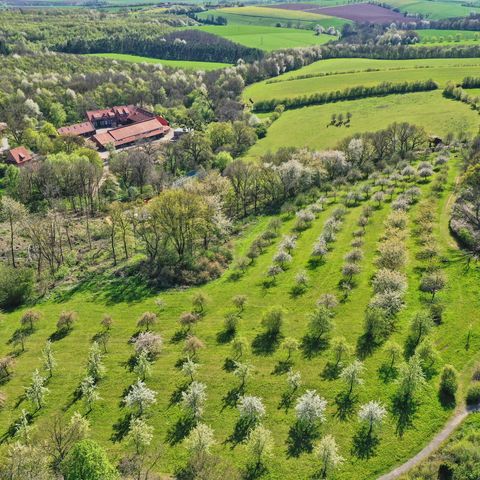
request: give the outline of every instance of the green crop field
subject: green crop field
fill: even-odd
[[[147,63],[160,64],[171,67],[192,70],[202,70],[209,71],[224,68],[229,66],[230,64],[213,62],[192,61],[174,60],[166,60],[148,57],[145,57],[133,55],[112,53],[100,53],[98,54],[89,54],[89,56],[95,56],[105,58],[109,58],[114,60],[138,63]]]
[[[474,7],[466,6],[461,2],[453,1],[419,0],[388,0],[387,3],[393,7],[399,9],[403,12],[407,12],[413,14],[420,14],[426,18],[433,19],[442,19],[455,17],[468,16],[472,12],[478,13],[480,9],[479,7]]]
[[[198,28],[209,33],[215,34],[237,43],[250,47],[258,48],[268,51],[322,44],[337,38],[333,36],[324,34],[316,35],[312,30],[308,30],[289,28],[283,28],[263,26],[239,25],[234,24],[225,26],[203,26]]]
[[[112,314],[114,320],[108,352],[105,356],[107,375],[99,384],[100,399],[88,416],[93,426],[92,437],[104,445],[113,459],[124,449],[124,441],[117,440],[128,411],[120,404],[125,390],[137,377],[127,369],[133,347],[127,342],[137,330],[135,323],[142,312],[155,309],[154,298],[141,286],[112,277],[100,290],[97,285],[83,285],[74,293],[56,301],[52,299],[37,307],[44,314],[34,333],[28,338],[25,351],[18,357],[13,378],[1,388],[8,393],[8,404],[0,417],[0,432],[4,432],[18,419],[23,403],[21,399],[32,372],[38,364],[43,343],[54,331],[59,313],[65,309],[79,312],[78,322],[69,335],[52,344],[59,366],[49,384],[48,405],[35,415],[35,428],[41,433],[49,417],[61,411],[71,413],[85,410],[81,403],[75,400],[74,393],[82,377],[91,339],[100,329],[99,323],[104,313]],[[239,280],[232,281],[228,271],[219,279],[200,289],[210,298],[204,316],[195,332],[207,345],[199,354],[200,367],[198,378],[207,384],[208,400],[203,420],[214,428],[217,444],[213,450],[229,458],[240,467],[246,462],[245,447],[241,444],[234,446],[224,441],[232,434],[238,415],[236,409],[226,403],[227,394],[238,385],[238,379],[223,369],[225,358],[230,355],[230,346],[219,341],[225,314],[231,310],[231,297],[241,293],[247,294],[248,300],[237,330],[251,342],[261,333],[260,319],[263,312],[272,305],[280,305],[286,310],[282,334],[299,338],[305,333],[309,314],[322,293],[337,293],[343,257],[349,248],[362,206],[349,208],[342,228],[323,265],[310,268],[308,262],[312,245],[335,205],[328,205],[309,229],[300,234],[290,267],[279,276],[275,286],[266,289],[262,283],[278,242],[266,250]],[[320,433],[334,433],[345,461],[335,476],[338,480],[373,479],[380,473],[416,453],[447,419],[451,412],[441,406],[436,394],[438,381],[435,375],[419,395],[420,403],[412,422],[401,437],[396,432],[396,422],[390,414],[381,429],[380,442],[374,456],[369,459],[359,459],[351,456],[352,438],[358,424],[355,416],[341,419],[336,412],[335,397],[343,389],[341,380],[325,380],[321,374],[331,354],[327,350],[310,359],[298,353],[293,354],[294,369],[301,371],[303,382],[301,391],[314,388],[328,400],[327,418]],[[457,164],[451,163],[446,193],[437,201],[438,217],[434,232],[442,253],[450,259],[443,267],[448,277],[447,289],[441,293],[446,308],[443,322],[436,327],[433,334],[444,362],[453,364],[466,375],[480,346],[480,324],[473,322],[470,349],[465,349],[465,333],[479,309],[478,288],[479,275],[477,267],[466,271],[448,235],[448,199],[457,174]],[[181,411],[174,398],[184,380],[175,366],[182,354],[182,344],[175,340],[179,315],[189,309],[192,296],[198,289],[173,290],[161,293],[166,305],[156,329],[165,337],[164,349],[156,362],[147,384],[159,392],[157,405],[146,415],[165,447],[159,465],[161,471],[171,473],[186,460],[186,453],[181,441]],[[274,433],[275,455],[269,463],[268,479],[287,478],[309,479],[318,466],[311,454],[304,453],[297,458],[286,456],[286,440],[295,415],[292,409],[279,408],[286,385],[285,375],[274,374],[276,366],[286,358],[286,352],[280,349],[268,354],[248,353],[247,359],[256,369],[245,390],[264,399],[267,414],[263,422]],[[375,250],[391,206],[387,203],[375,211],[366,230],[362,271],[348,300],[338,305],[334,335],[344,335],[354,346],[363,330],[362,313],[372,293],[370,280],[375,268]],[[406,271],[409,287],[406,299],[407,307],[399,316],[398,328],[393,338],[403,344],[407,335],[409,319],[423,304],[418,291],[420,262],[415,255],[419,247],[411,236],[407,239],[409,254]],[[386,358],[380,349],[365,359],[365,384],[356,388],[358,405],[374,398],[390,406],[396,383],[380,381],[378,370]],[[22,310],[0,316],[0,354],[5,355],[12,348],[6,343],[17,327]],[[235,247],[236,256],[243,255],[255,236],[265,229],[269,218],[263,218],[250,226]],[[310,278],[306,292],[299,296],[291,295],[295,274],[306,268]],[[294,219],[285,219],[281,233],[291,233]],[[409,212],[411,229],[418,208],[414,207]],[[431,186],[422,183],[421,187],[425,194]]]
[[[266,137],[260,140],[249,150],[248,157],[255,158],[270,150],[275,151],[278,145],[299,147],[306,146],[316,149],[325,149],[334,148],[341,139],[356,133],[378,130],[395,121],[399,122],[404,121],[423,126],[430,134],[443,135],[449,132],[458,133],[464,130],[473,133],[478,129],[479,115],[463,103],[445,99],[439,91],[371,98],[341,102],[286,111],[269,129]],[[348,112],[352,113],[351,127],[327,127],[332,114],[344,114]]]
[[[477,44],[480,40],[480,33],[478,32],[461,30],[444,30],[430,29],[428,30],[418,30],[420,41],[417,45],[450,45]]]
[[[460,81],[467,76],[475,76],[480,74],[480,63],[479,59],[437,59],[415,60],[373,60],[353,59],[349,60],[337,59],[320,61],[296,71],[279,76],[270,83],[260,82],[247,87],[244,92],[244,99],[248,101],[251,99],[255,102],[261,100],[290,98],[320,92],[335,91],[358,85],[366,86],[379,84],[383,82],[400,82],[432,79],[443,86],[449,81]],[[297,78],[302,76],[307,76],[310,78]]]
[[[344,19],[306,12],[268,8],[266,7],[247,6],[243,7],[228,7],[211,10],[197,14],[201,18],[205,18],[210,15],[226,17],[229,25],[242,25],[269,26],[276,27],[278,23],[284,27],[299,27],[312,29],[315,25],[319,24],[326,28],[333,26],[339,30],[345,23],[349,23],[349,21]]]

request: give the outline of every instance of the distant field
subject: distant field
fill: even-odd
[[[400,22],[405,20],[404,15],[387,8],[375,5],[364,3],[357,3],[345,5],[332,6],[326,7],[302,3],[292,3],[276,5],[272,8],[284,9],[290,11],[300,11],[312,13],[323,14],[338,17],[357,22],[383,23]]]
[[[274,27],[278,24],[291,27],[313,28],[315,25],[319,24],[326,28],[333,26],[339,30],[347,22],[347,20],[319,14],[287,10],[276,9],[264,7],[248,6],[244,7],[228,7],[211,10],[197,14],[201,18],[205,18],[210,15],[226,17],[229,25],[245,25],[268,26]]]
[[[235,25],[229,25],[225,26],[203,26],[198,28],[204,31],[221,36],[234,42],[250,47],[258,48],[268,51],[287,48],[291,48],[322,44],[337,38],[334,36],[324,34],[316,36],[312,30],[307,30],[288,28],[282,28],[263,26]]]
[[[473,133],[478,130],[479,115],[465,104],[444,98],[440,91],[399,95],[390,95],[385,97],[364,99],[303,108],[284,112],[280,118],[269,128],[267,136],[259,141],[248,151],[248,158],[254,158],[264,154],[270,150],[275,152],[279,147],[290,146],[301,147],[306,145],[314,149],[325,149],[334,148],[341,139],[356,133],[380,130],[395,121],[399,122],[403,121],[423,126],[430,134],[443,135],[449,132],[467,131]],[[348,112],[352,113],[351,127],[327,127],[332,114],[344,114]]]
[[[480,40],[480,32],[459,30],[446,30],[431,29],[427,30],[417,30],[420,40],[419,45],[448,45],[471,44],[477,44]]]
[[[88,56],[94,56],[113,59],[114,60],[138,63],[145,63],[160,64],[171,67],[192,70],[204,70],[209,71],[224,68],[229,66],[230,64],[213,62],[190,61],[168,60],[124,54],[110,53],[100,53],[98,54],[91,54]]]
[[[393,7],[398,8],[403,12],[407,12],[413,14],[420,14],[426,18],[433,19],[441,19],[455,17],[468,16],[472,12],[480,13],[480,8],[476,7],[467,7],[461,4],[463,2],[449,1],[421,0],[387,0],[387,3]]]
[[[274,83],[260,82],[247,87],[244,93],[244,99],[256,101],[270,99],[279,99],[306,95],[318,92],[335,91],[358,85],[375,85],[386,81],[393,82],[398,82],[433,79],[443,86],[449,81],[460,81],[466,76],[480,76],[480,59],[469,58],[471,59],[437,59],[415,60],[381,60],[359,59],[340,59],[322,60],[296,71],[287,73],[276,78]],[[312,76],[309,78],[297,78],[300,76]],[[374,69],[379,71],[368,71]]]

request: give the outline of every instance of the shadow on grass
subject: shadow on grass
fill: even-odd
[[[293,362],[290,360],[281,360],[279,361],[278,361],[274,368],[273,372],[272,370],[272,375],[281,375],[287,373],[293,366]]]
[[[235,337],[236,331],[235,329],[227,329],[229,330],[224,330],[218,333],[216,337],[216,339],[218,344],[223,344],[228,343]]]
[[[342,370],[341,364],[337,363],[329,362],[327,362],[321,374],[321,377],[326,380],[333,380],[338,379],[340,374]]]
[[[242,480],[255,480],[263,477],[268,474],[268,468],[261,462],[256,463],[251,463],[247,465],[241,476]]]
[[[120,418],[113,426],[113,432],[111,436],[111,441],[115,443],[120,442],[128,433],[133,415],[132,413],[127,413],[124,417]]]
[[[67,336],[71,331],[73,329],[69,328],[63,328],[59,330],[57,330],[50,335],[49,340],[52,342],[56,342],[61,340]]]
[[[294,425],[290,428],[287,440],[287,457],[298,457],[303,453],[310,453],[313,448],[313,442],[317,439],[319,434],[318,429],[315,425],[308,425],[301,423],[303,422],[296,421]]]
[[[323,351],[327,349],[329,345],[328,339],[324,338],[320,338],[310,335],[305,335],[302,339],[301,345],[301,349],[305,358],[310,359],[318,355]]]
[[[222,412],[225,408],[229,407],[232,408],[236,406],[239,399],[245,392],[245,387],[244,385],[240,385],[233,388],[229,391],[227,393],[222,399]]]
[[[290,290],[290,297],[295,299],[301,296],[307,291],[307,287],[306,286],[298,285],[294,285]]]
[[[19,417],[11,423],[3,435],[0,436],[0,444],[2,444],[6,442],[10,439],[14,438],[17,432],[18,428],[19,425],[22,420],[22,417]],[[26,415],[26,420],[27,418],[28,425],[32,425],[34,418],[35,415],[28,413]]]
[[[401,438],[405,431],[413,426],[413,421],[416,415],[418,409],[419,403],[415,399],[397,394],[394,397],[392,401],[392,413],[396,421],[396,432]]]
[[[235,370],[236,366],[236,362],[235,360],[230,358],[226,358],[222,367],[224,371],[228,372],[232,372]]]
[[[188,333],[187,331],[182,329],[175,332],[171,338],[170,343],[175,344],[181,342],[181,341],[186,339],[188,335]]]
[[[166,441],[172,446],[177,444],[187,437],[196,424],[196,422],[194,418],[190,416],[184,416],[179,418],[175,424],[171,428],[167,433]]]
[[[240,418],[235,425],[233,433],[227,438],[226,442],[232,444],[232,450],[238,444],[243,442],[247,437],[249,433],[254,427],[257,423],[253,420],[244,418]]]
[[[398,376],[398,368],[395,366],[387,363],[383,363],[378,369],[378,375],[381,380],[385,383],[389,383],[395,380]]]
[[[351,453],[358,458],[363,459],[368,459],[375,455],[377,447],[379,443],[379,438],[370,430],[368,426],[362,426],[353,437],[353,443]]]
[[[296,391],[290,390],[285,392],[281,395],[281,400],[277,408],[280,410],[283,409],[287,413],[292,406],[294,401],[296,397]]]
[[[310,258],[307,263],[307,267],[309,270],[313,270],[325,264],[325,260],[322,256],[322,258]]]
[[[170,397],[169,406],[172,406],[179,403],[181,401],[182,397],[182,393],[186,391],[188,388],[190,384],[190,382],[185,382],[177,387],[172,393]]]
[[[268,332],[266,332],[257,335],[252,342],[252,350],[254,354],[259,355],[272,355],[279,346],[280,336],[279,334],[273,335]]]
[[[340,392],[335,398],[335,402],[337,406],[337,411],[335,415],[341,420],[345,421],[351,418],[354,413],[355,405],[357,402],[357,397],[347,392]]]
[[[379,347],[379,343],[374,340],[371,335],[365,333],[358,338],[356,348],[357,355],[360,359],[364,359],[373,354],[375,350]]]

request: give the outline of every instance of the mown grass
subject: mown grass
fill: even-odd
[[[300,147],[308,145],[312,149],[333,149],[343,138],[359,133],[379,130],[394,122],[407,122],[424,127],[428,133],[443,136],[449,132],[460,133],[464,132],[472,134],[477,130],[478,114],[465,104],[443,98],[441,91],[433,91],[355,100],[285,111],[280,118],[269,127],[266,137],[258,141],[248,152],[248,158],[256,158],[270,150],[275,151],[279,145]],[[348,111],[352,114],[350,128],[329,126],[332,114],[345,116]]]
[[[95,54],[88,54],[88,56],[93,56],[112,59],[113,60],[137,63],[146,63],[159,64],[175,68],[190,70],[200,70],[209,71],[224,68],[230,66],[229,64],[216,62],[189,61],[177,60],[167,60],[126,54],[108,53],[99,53]]]
[[[408,82],[432,79],[444,87],[449,81],[461,81],[464,77],[477,75],[480,70],[480,61],[474,58],[466,59],[380,60],[346,59],[322,60],[299,70],[279,76],[272,82],[265,81],[256,83],[246,88],[243,95],[244,99],[256,101],[262,100],[291,98],[321,92],[326,92],[340,90],[359,85],[369,86],[379,84],[383,82]],[[308,78],[298,78],[302,76],[308,76]]]
[[[324,34],[317,35],[311,30],[306,30],[290,28],[283,28],[263,26],[237,25],[236,24],[224,26],[206,26],[198,27],[198,29],[220,36],[232,41],[249,47],[258,48],[263,50],[270,51],[281,49],[292,48],[322,44],[337,39],[333,36]]]
[[[230,346],[218,342],[218,335],[223,329],[223,315],[232,310],[231,297],[241,293],[248,295],[248,303],[241,320],[238,333],[252,342],[262,331],[260,321],[263,313],[270,305],[282,306],[285,310],[284,335],[299,338],[306,332],[308,316],[320,294],[336,292],[344,255],[348,251],[362,206],[350,208],[336,242],[323,265],[308,269],[308,261],[312,246],[334,206],[330,205],[315,221],[312,227],[300,234],[290,268],[279,276],[276,285],[270,288],[263,287],[266,272],[278,243],[274,243],[238,281],[231,281],[229,270],[219,279],[201,288],[210,299],[205,315],[195,332],[206,343],[206,349],[200,352],[199,380],[208,384],[208,400],[204,420],[214,428],[218,442],[214,451],[228,458],[240,467],[245,464],[246,454],[242,444],[233,448],[224,442],[231,434],[238,416],[235,408],[225,407],[223,399],[239,382],[223,369],[224,359],[230,356]],[[86,290],[63,301],[47,301],[37,307],[44,314],[37,329],[28,339],[26,351],[18,357],[14,377],[0,388],[8,393],[8,406],[0,417],[0,436],[16,420],[25,404],[17,404],[34,369],[40,366],[40,351],[45,341],[55,330],[55,324],[61,310],[76,310],[80,315],[71,334],[53,344],[60,366],[49,384],[48,406],[34,418],[39,436],[52,414],[64,411],[69,414],[76,410],[85,411],[81,403],[72,403],[72,395],[83,375],[88,349],[104,312],[111,314],[115,321],[106,358],[107,376],[99,383],[101,399],[89,415],[92,426],[92,436],[106,446],[111,457],[117,459],[126,446],[111,439],[120,431],[127,412],[120,403],[126,389],[136,378],[125,366],[133,351],[127,340],[137,331],[135,324],[142,311],[155,310],[153,295],[129,301],[111,300],[112,295]],[[352,436],[359,426],[355,416],[343,421],[336,415],[335,396],[343,388],[340,380],[325,380],[320,376],[329,357],[328,351],[309,360],[298,353],[294,355],[294,368],[302,372],[303,389],[314,388],[329,401],[327,422],[321,428],[322,434],[332,433],[340,444],[341,454],[347,459],[335,477],[344,480],[355,478],[369,479],[411,456],[438,430],[451,412],[442,408],[436,396],[437,378],[433,379],[420,396],[421,404],[413,420],[413,426],[400,437],[395,433],[395,421],[390,415],[381,432],[381,441],[376,455],[368,461],[351,457]],[[447,189],[439,203],[438,239],[449,261],[444,265],[450,281],[441,296],[447,307],[443,323],[435,331],[443,362],[452,363],[461,371],[470,363],[480,347],[480,325],[473,323],[479,306],[478,291],[479,272],[476,266],[466,271],[448,236],[448,213],[445,206],[457,172],[452,164]],[[157,440],[165,444],[160,470],[169,474],[185,461],[186,453],[181,443],[174,443],[171,433],[182,415],[179,406],[171,403],[172,395],[184,381],[175,366],[182,353],[182,344],[173,340],[178,329],[177,320],[181,312],[190,309],[191,296],[199,289],[179,290],[172,289],[161,294],[167,305],[156,328],[165,338],[165,348],[156,363],[147,384],[158,392],[158,402],[148,416],[148,422],[155,426]],[[266,478],[310,478],[318,465],[311,455],[305,454],[297,458],[287,458],[285,444],[295,413],[278,408],[286,386],[285,375],[274,375],[275,366],[287,356],[280,348],[269,355],[248,354],[248,359],[255,367],[255,374],[247,385],[247,392],[263,397],[267,408],[266,426],[273,431],[276,445]],[[375,248],[390,208],[387,203],[380,210],[376,210],[366,231],[362,271],[348,301],[338,307],[334,335],[344,335],[354,346],[363,330],[363,311],[371,296],[370,279],[375,270]],[[402,343],[405,339],[410,316],[424,303],[418,292],[419,273],[413,237],[409,242],[407,307],[399,317],[399,327],[393,338]],[[358,389],[358,403],[378,398],[389,406],[395,384],[380,382],[377,371],[384,360],[381,351],[376,351],[366,362],[365,385]],[[6,343],[17,327],[22,310],[0,316],[0,355],[5,355],[13,348]],[[236,242],[235,257],[243,255],[254,238],[266,228],[269,218],[263,217],[251,224]],[[291,291],[296,273],[305,268],[310,278],[308,290],[302,296],[292,296]],[[465,330],[473,322],[470,349],[465,348]],[[282,233],[290,232],[294,223],[294,219],[283,221]],[[127,298],[128,284],[125,280],[116,297]],[[416,207],[408,215],[415,218]],[[119,276],[112,269],[111,278]]]
[[[414,14],[417,13],[428,19],[442,19],[456,17],[468,16],[472,12],[478,12],[480,7],[473,7],[464,5],[463,2],[454,1],[408,0],[388,0],[387,3],[393,7],[401,9],[400,11]]]
[[[478,32],[461,30],[446,30],[428,29],[426,30],[418,30],[417,33],[419,34],[420,42],[415,45],[420,46],[453,45],[468,45],[477,44],[480,39],[480,35]]]
[[[312,29],[315,25],[319,24],[327,28],[331,26],[340,29],[346,23],[350,22],[347,20],[314,13],[297,11],[276,9],[264,7],[248,6],[242,7],[226,7],[202,12],[197,15],[201,18],[205,18],[210,15],[226,17],[229,25],[244,25],[267,26],[275,27],[279,24],[288,27],[299,27]]]

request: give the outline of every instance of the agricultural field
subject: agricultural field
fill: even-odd
[[[228,67],[230,64],[215,62],[187,61],[177,60],[166,60],[148,57],[145,57],[133,55],[112,53],[101,53],[97,54],[89,54],[88,56],[94,57],[107,58],[114,60],[126,62],[159,64],[180,69],[193,70],[199,70],[210,71]]]
[[[245,446],[230,439],[239,415],[230,400],[240,381],[224,366],[232,351],[222,335],[225,314],[232,310],[231,298],[244,293],[248,300],[242,312],[237,334],[246,338],[250,346],[242,359],[254,365],[254,372],[246,382],[246,392],[263,398],[267,412],[262,424],[273,431],[275,456],[269,461],[267,478],[309,478],[319,466],[311,454],[288,454],[289,429],[294,422],[294,409],[281,401],[287,389],[286,377],[281,368],[288,354],[275,344],[271,350],[262,348],[263,330],[258,319],[271,305],[281,305],[286,313],[281,335],[299,337],[305,333],[308,317],[322,293],[338,293],[343,257],[349,250],[363,206],[367,201],[348,209],[342,227],[324,262],[316,266],[309,263],[311,249],[327,219],[338,205],[340,196],[331,197],[308,229],[299,234],[289,267],[267,288],[264,283],[265,274],[281,239],[277,239],[236,281],[229,271],[200,290],[208,299],[201,322],[195,328],[195,332],[206,344],[198,355],[199,368],[197,378],[207,385],[208,402],[202,419],[214,429],[217,443],[213,450],[242,467],[246,460]],[[78,322],[68,335],[52,342],[58,365],[49,383],[48,404],[35,416],[35,428],[41,432],[49,416],[61,410],[70,413],[84,410],[74,393],[81,379],[91,340],[99,332],[102,315],[107,313],[113,317],[110,340],[104,358],[107,373],[99,384],[100,398],[87,418],[94,426],[92,437],[107,448],[114,459],[124,447],[125,424],[129,413],[121,404],[122,396],[136,377],[127,367],[133,351],[128,339],[137,331],[135,324],[143,311],[156,311],[155,296],[140,286],[112,278],[99,290],[93,292],[93,285],[81,285],[75,293],[47,301],[37,307],[43,316],[28,339],[25,350],[17,359],[14,377],[4,386],[10,399],[0,419],[2,433],[18,418],[23,402],[19,401],[41,354],[43,344],[55,331],[55,324],[61,311],[71,310],[79,312]],[[314,388],[328,401],[325,423],[321,427],[321,434],[332,433],[337,440],[344,460],[335,477],[340,480],[356,478],[370,479],[412,455],[437,431],[452,412],[441,405],[436,393],[438,377],[436,372],[420,393],[418,408],[400,437],[397,431],[399,419],[391,411],[391,398],[397,384],[378,374],[387,358],[381,349],[365,357],[364,383],[356,386],[353,408],[371,399],[380,400],[388,406],[389,413],[382,427],[374,455],[364,460],[351,455],[352,440],[358,429],[356,415],[350,410],[344,411],[335,403],[344,388],[341,379],[328,378],[326,366],[332,355],[327,350],[310,354],[295,351],[289,361],[302,374],[302,384],[297,395]],[[158,467],[161,472],[170,473],[185,461],[186,455],[182,442],[186,429],[178,399],[185,380],[176,366],[183,356],[177,321],[181,313],[191,308],[192,297],[199,289],[163,291],[161,297],[165,303],[158,327],[153,328],[164,337],[164,347],[146,383],[160,393],[157,403],[146,415],[157,436],[165,445]],[[465,349],[465,331],[478,308],[477,287],[479,279],[477,269],[465,271],[462,261],[450,261],[442,267],[448,276],[448,286],[441,295],[446,307],[442,322],[433,332],[444,362],[452,363],[468,377],[474,355],[480,346],[480,326],[474,324],[469,349]],[[384,223],[391,210],[391,204],[387,202],[375,210],[365,229],[361,271],[349,296],[336,309],[334,336],[343,335],[351,345],[355,345],[363,331],[362,313],[372,295],[370,280],[376,269],[376,247],[385,227]],[[416,255],[419,248],[413,236],[407,236],[408,250],[406,307],[398,317],[398,327],[392,338],[402,344],[407,340],[409,320],[426,302],[418,290],[422,262]],[[457,173],[457,161],[452,157],[445,193],[435,200],[437,219],[433,233],[443,254],[455,259],[458,254],[448,234],[448,201]],[[235,258],[244,255],[254,238],[266,229],[270,218],[264,217],[251,224],[236,243]],[[5,340],[11,337],[24,310],[1,316],[0,333]],[[305,292],[292,294],[295,276],[305,268],[309,279]],[[294,219],[286,217],[279,234],[293,233]],[[408,233],[414,230],[418,205],[409,210]],[[429,183],[419,183],[424,197],[432,188]],[[6,354],[11,347],[2,342],[0,352]]]
[[[468,16],[471,12],[480,13],[480,7],[465,6],[463,2],[454,1],[408,0],[388,0],[387,3],[393,7],[398,8],[401,12],[405,12],[412,15],[419,14],[429,19],[435,20],[456,17],[463,17]]]
[[[314,93],[340,90],[358,85],[366,86],[379,84],[383,82],[400,82],[432,79],[444,87],[448,81],[460,81],[467,76],[477,76],[480,72],[480,61],[474,58],[464,59],[386,60],[358,59],[334,59],[322,60],[296,71],[287,73],[269,81],[260,82],[247,87],[244,92],[244,100],[256,102],[261,100],[290,98]]]
[[[317,25],[321,25],[325,28],[332,26],[339,30],[348,21],[344,19],[313,13],[295,11],[253,6],[246,6],[244,7],[225,7],[204,12],[197,14],[201,18],[205,18],[210,15],[221,16],[227,19],[229,25],[243,25],[266,26],[276,27],[280,25],[283,27],[288,27],[312,29]]]
[[[317,35],[311,30],[262,26],[238,25],[233,24],[225,26],[206,26],[198,27],[199,29],[225,38],[232,41],[249,47],[258,48],[267,51],[271,51],[281,49],[292,48],[323,44],[336,39],[335,36],[324,34]]]
[[[301,147],[306,146],[317,149],[333,149],[343,138],[359,133],[378,130],[394,121],[400,122],[405,121],[424,127],[428,133],[443,136],[449,132],[473,134],[478,129],[479,114],[463,103],[445,99],[440,91],[433,91],[355,100],[308,107],[285,111],[280,118],[270,126],[266,137],[260,140],[248,151],[248,158],[255,158],[275,149],[276,145]],[[331,116],[341,114],[345,117],[349,111],[352,115],[349,128],[343,126],[339,127],[329,126]]]
[[[417,32],[421,41],[416,45],[432,45],[460,45],[477,44],[480,40],[480,33],[478,32],[462,30],[446,30],[428,29],[426,30],[418,30]]]
[[[332,6],[326,7],[300,3],[290,4],[284,4],[276,5],[272,8],[277,8],[289,11],[300,11],[319,14],[323,14],[341,18],[356,22],[365,22],[385,24],[389,24],[393,22],[401,22],[405,21],[405,16],[390,9],[375,5],[364,3],[357,3],[346,5]]]

